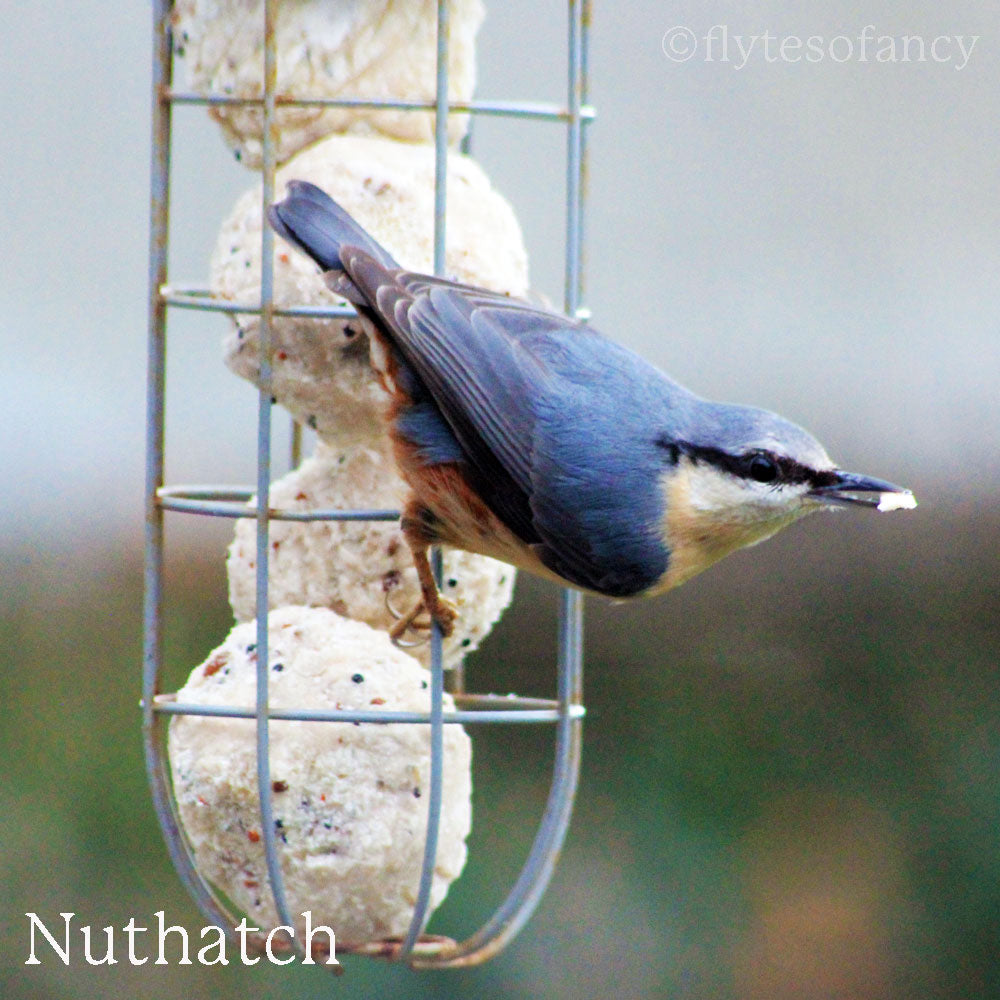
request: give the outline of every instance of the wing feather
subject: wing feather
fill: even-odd
[[[660,511],[656,471],[634,467],[633,455],[654,456],[654,448],[635,448],[627,435],[642,431],[651,401],[643,397],[649,382],[663,377],[644,362],[579,322],[504,295],[384,267],[363,251],[345,247],[341,254],[347,272],[369,300],[401,355],[428,392],[459,443],[475,489],[495,514],[555,572],[578,586],[618,597],[637,592],[652,584],[665,569],[667,556],[656,524],[636,516],[636,510]],[[623,407],[634,407],[640,419],[621,419]]]

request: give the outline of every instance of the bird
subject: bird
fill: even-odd
[[[452,546],[500,559],[542,578],[617,601],[659,594],[685,582],[731,552],[762,541],[809,512],[851,504],[892,511],[917,506],[912,491],[883,480],[842,470],[808,431],[765,409],[704,400],[638,355],[579,320],[517,298],[402,268],[339,204],[310,182],[290,181],[284,199],[269,206],[266,214],[274,232],[316,261],[329,288],[353,304],[368,337],[372,368],[389,397],[388,433],[401,475],[409,489],[399,522],[420,581],[421,602],[396,622],[391,634],[397,641],[410,629],[452,631],[456,612],[437,588],[428,556],[432,545]]]

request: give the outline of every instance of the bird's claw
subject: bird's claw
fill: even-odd
[[[399,621],[403,619],[404,615],[397,610],[393,605],[391,601],[391,596],[393,591],[393,587],[389,587],[385,590],[384,601],[386,609],[394,620]]]
[[[390,638],[398,648],[412,648],[428,641],[432,622],[437,624],[441,631],[442,637],[446,638],[452,634],[458,614],[456,607],[444,598],[438,596],[429,614],[425,603],[422,599],[406,616],[400,616],[392,607],[386,596],[386,603],[390,612],[397,620],[390,630]],[[428,633],[416,641],[408,641],[403,638],[410,630]]]

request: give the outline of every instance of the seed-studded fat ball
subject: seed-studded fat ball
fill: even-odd
[[[308,910],[313,924],[333,927],[338,948],[406,933],[413,910],[424,852],[429,784],[429,727],[425,724],[366,724],[275,720],[270,723],[270,768],[275,827],[288,905],[301,942]],[[169,727],[169,756],[176,802],[199,871],[265,931],[279,924],[267,875],[257,787],[255,721],[250,719],[176,715]],[[430,711],[428,672],[381,633],[324,609],[285,606],[269,613],[269,701],[272,708]],[[444,726],[443,807],[430,906],[436,907],[464,866],[471,819],[471,750],[469,737],[458,724]],[[177,699],[202,705],[254,707],[257,663],[256,625],[239,624],[190,676]],[[452,699],[445,694],[445,712],[454,710]]]
[[[436,3],[432,0],[300,0],[276,4],[277,93],[281,96],[338,99],[433,101],[436,94]],[[196,91],[240,98],[262,97],[264,21],[263,0],[177,0],[173,17],[175,50],[186,68],[188,86]],[[277,160],[280,164],[308,144],[333,133],[379,134],[411,142],[433,140],[434,124],[432,112],[365,107],[278,107],[277,112]],[[449,0],[449,100],[464,103],[472,98],[475,80],[475,39],[485,11],[480,0]],[[259,169],[262,161],[262,108],[221,105],[211,106],[210,115],[220,124],[225,140],[244,164]],[[466,134],[468,116],[449,116],[449,140],[454,145]]]
[[[276,197],[282,197],[287,179],[308,179],[329,191],[406,267],[429,272],[433,268],[434,147],[352,136],[333,136],[302,152],[277,174]],[[342,444],[383,438],[381,416],[387,400],[369,366],[367,338],[356,321],[277,316],[272,325],[272,394],[299,423],[314,428],[326,441]],[[528,292],[527,257],[518,223],[508,202],[494,190],[481,168],[471,158],[452,152],[448,160],[447,207],[447,272],[458,280],[517,296]],[[259,186],[246,192],[237,202],[220,231],[210,264],[210,286],[213,296],[227,301],[257,304],[260,294],[261,194]],[[315,264],[277,239],[274,279],[277,306],[344,304],[328,290]],[[224,344],[225,361],[232,371],[256,384],[259,378],[258,316],[238,314]]]
[[[291,604],[325,607],[386,632],[396,623],[389,607],[405,615],[420,599],[420,590],[410,553],[397,522],[333,521],[274,521],[270,524],[269,580],[268,595],[271,608]],[[319,441],[315,454],[271,486],[270,507],[298,511],[325,509],[400,509],[405,489],[391,457],[380,451],[362,446],[335,450]],[[480,644],[511,601],[516,572],[513,567],[487,557],[456,550],[444,550],[442,591],[460,610],[454,633],[443,641],[444,666],[453,667]],[[236,618],[244,622],[255,615],[256,528],[253,519],[239,519],[227,559],[230,601]],[[425,665],[429,659],[428,642],[410,650]]]

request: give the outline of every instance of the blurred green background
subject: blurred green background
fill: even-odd
[[[623,607],[587,602],[585,765],[572,828],[551,887],[523,934],[496,960],[475,970],[426,974],[345,957],[345,978],[302,967],[61,966],[26,967],[29,909],[53,924],[64,910],[96,928],[150,922],[157,909],[196,934],[203,921],[171,869],[146,788],[140,741],[141,555],[149,17],[144,5],[76,11],[64,2],[21,8],[7,27],[0,128],[8,151],[0,321],[3,340],[0,529],[0,742],[5,776],[0,782],[0,995],[11,998],[322,996],[813,998],[989,998],[1000,995],[1000,695],[998,309],[1000,14],[968,0],[942,9],[927,0],[789,10],[785,4],[635,3],[625,10],[596,5],[587,297],[597,324],[705,394],[769,406],[811,427],[844,465],[913,486],[922,504],[913,514],[816,516],[652,603]],[[482,728],[474,733],[475,800],[469,864],[429,928],[457,936],[472,932],[506,893],[536,829],[551,763],[550,732]],[[219,363],[221,324],[172,315],[168,451],[170,481],[250,482],[255,396]],[[874,20],[880,32],[982,35],[970,66],[729,66],[666,61],[659,40],[673,24],[795,34],[854,32]],[[560,297],[562,134],[483,121],[475,152],[519,210],[538,288]],[[167,655],[176,684],[229,630],[223,558],[231,526],[169,517]],[[218,222],[251,177],[229,159],[214,130],[194,108],[178,117],[172,275],[201,281]],[[562,12],[525,1],[491,8],[481,39],[482,96],[558,97],[563,88]],[[556,591],[522,576],[514,606],[467,667],[470,688],[551,695]]]

